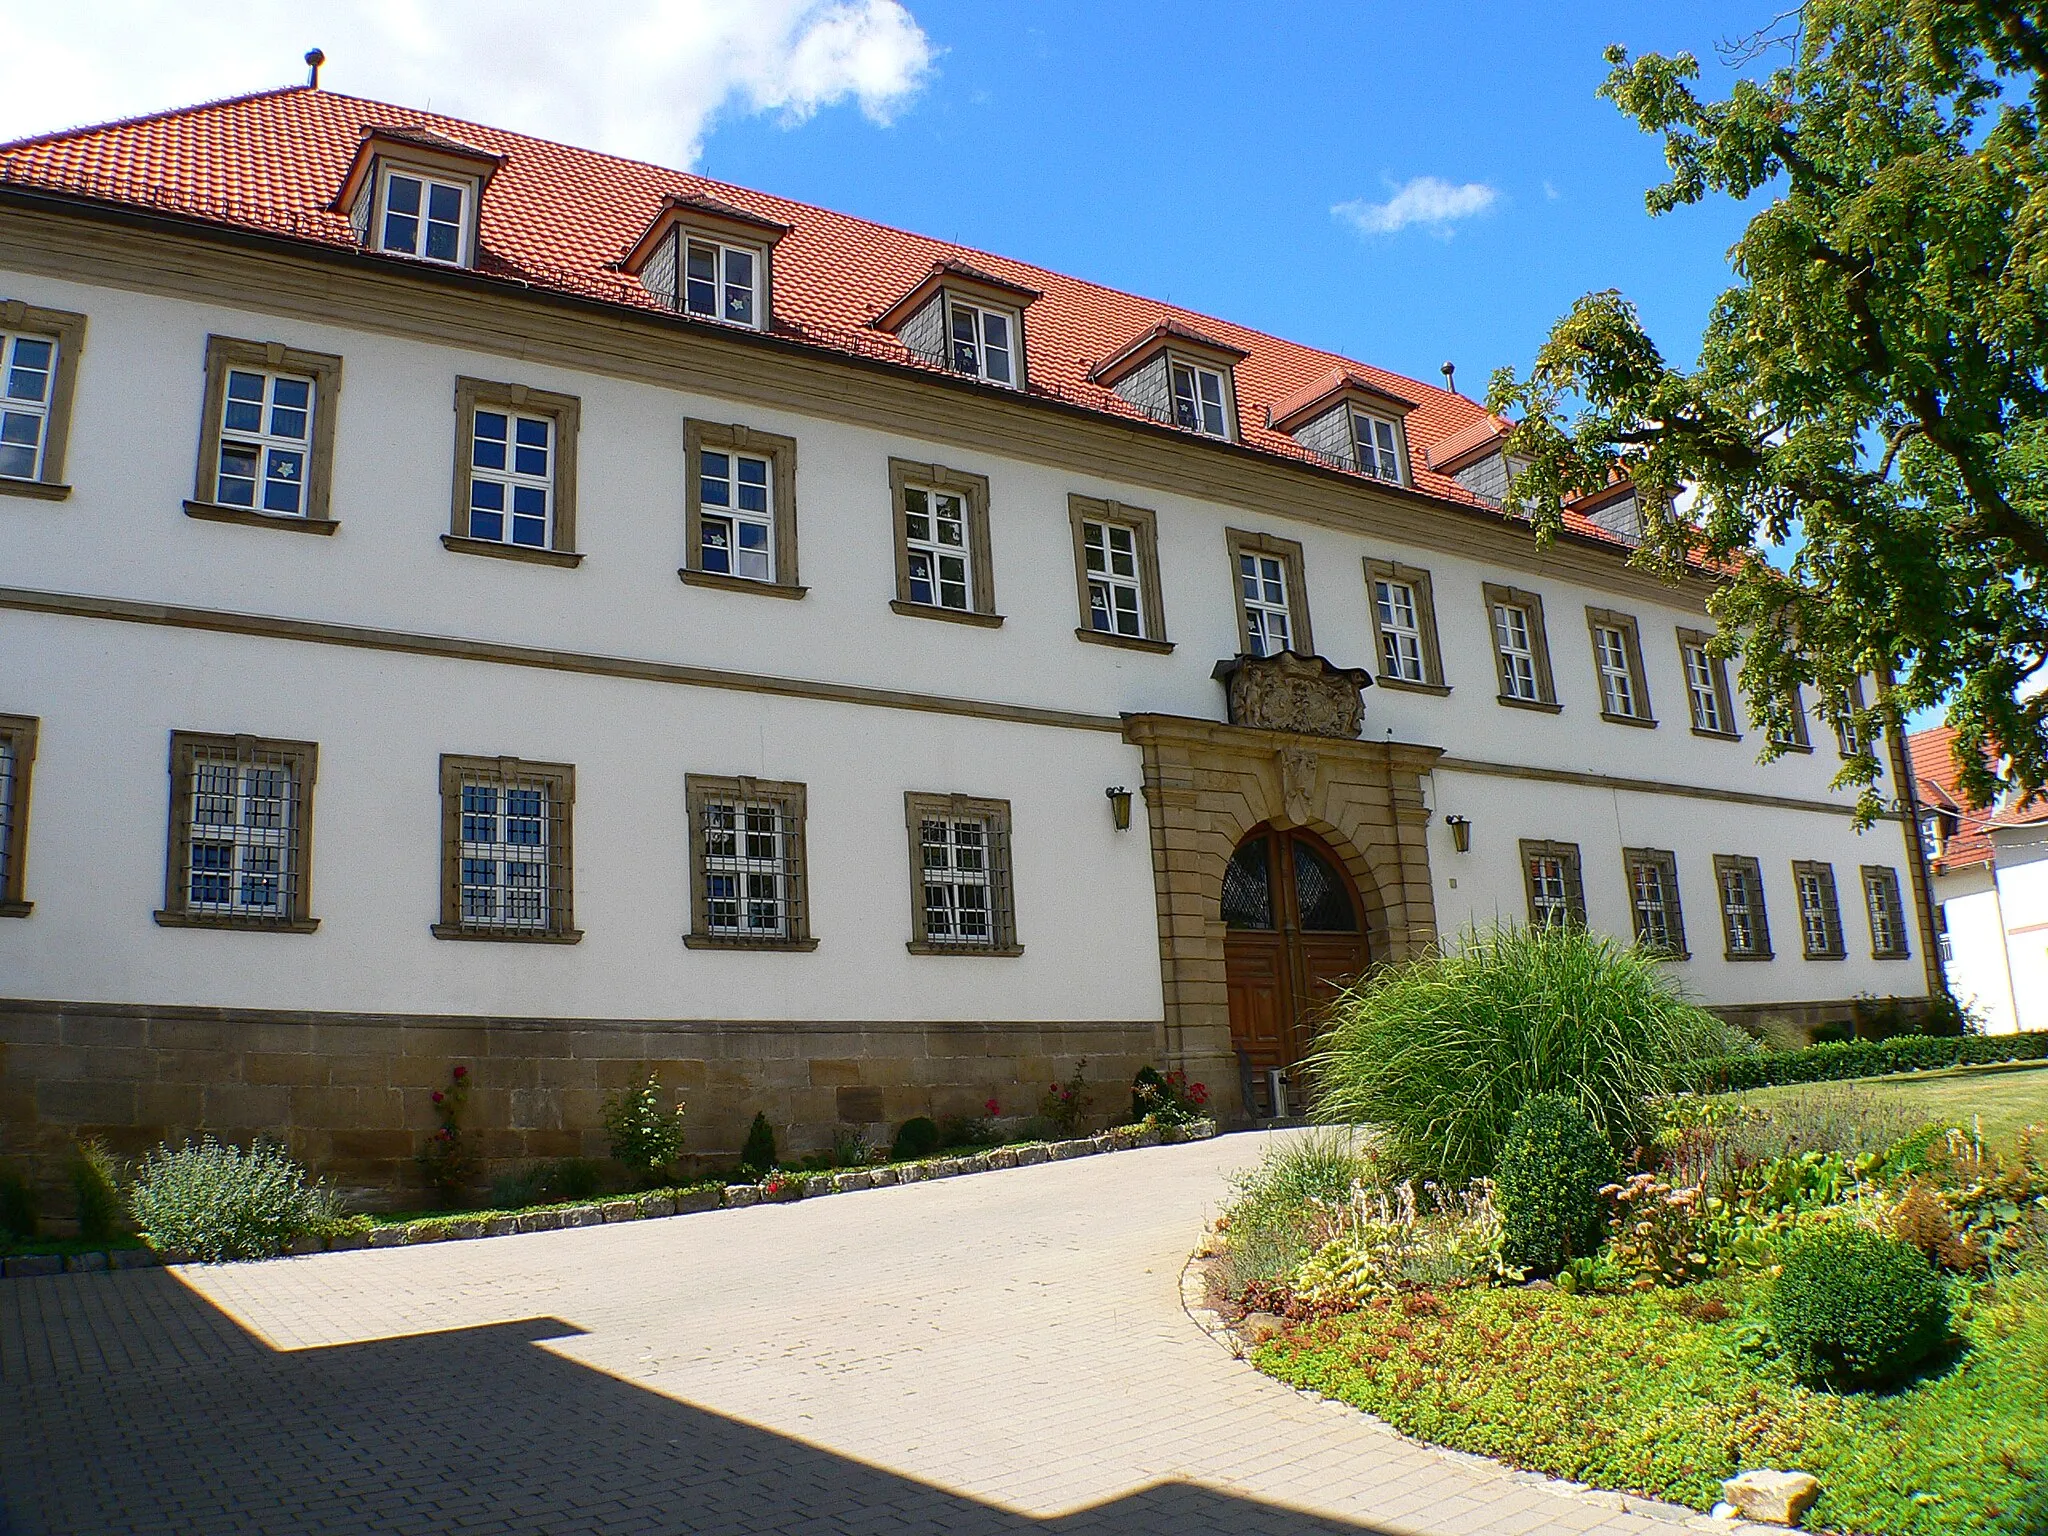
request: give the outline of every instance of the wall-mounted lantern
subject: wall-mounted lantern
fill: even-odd
[[[1471,824],[1469,819],[1461,815],[1448,814],[1443,818],[1451,833],[1455,852],[1462,854],[1469,853],[1471,841]]]
[[[1119,831],[1128,830],[1131,824],[1131,815],[1132,793],[1126,788],[1119,786],[1105,789],[1105,794],[1111,805],[1115,829]]]

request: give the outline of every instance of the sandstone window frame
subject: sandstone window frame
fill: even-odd
[[[1794,860],[1792,866],[1795,903],[1799,915],[1803,957],[1808,960],[1845,960],[1847,956],[1844,930],[1840,914],[1838,893],[1832,864],[1824,861]],[[1823,931],[1817,942],[1809,917],[1820,917]],[[1812,881],[1817,903],[1809,904],[1807,881]]]
[[[1014,889],[1012,811],[1008,799],[907,790],[904,797],[909,860],[911,935],[906,947],[910,954],[924,956],[1017,957],[1025,951],[1018,937]],[[956,822],[980,821],[984,827],[990,942],[983,943],[934,940],[928,931],[925,848],[922,825],[928,820]]]
[[[1860,871],[1872,943],[1871,958],[1878,960],[1903,960],[1912,958],[1905,907],[1897,868],[1890,866],[1865,864]],[[1891,938],[1888,944],[1880,942],[1880,921],[1890,928]]]
[[[1675,851],[1642,847],[1626,847],[1622,850],[1623,868],[1630,902],[1632,925],[1636,943],[1669,960],[1685,960],[1690,958],[1685,931]],[[1662,915],[1666,928],[1666,939],[1655,943],[1648,937],[1646,916],[1637,882],[1639,873],[1645,869],[1655,869],[1657,876]]]
[[[341,356],[293,347],[281,342],[259,342],[209,333],[204,356],[204,386],[200,436],[192,497],[183,506],[187,516],[202,520],[331,536],[339,527],[332,510],[332,479],[343,364]],[[314,385],[302,514],[285,514],[218,501],[219,462],[229,373],[236,370],[311,378]]]
[[[1175,644],[1167,638],[1159,564],[1156,512],[1115,500],[1070,493],[1068,499],[1079,611],[1076,636],[1084,642],[1169,655]],[[1133,536],[1144,635],[1132,636],[1093,628],[1092,581],[1087,562],[1086,527],[1090,523],[1127,528]]]
[[[1695,736],[1714,740],[1737,741],[1742,740],[1724,658],[1712,653],[1713,633],[1681,626],[1675,632],[1686,691],[1691,732]],[[1722,724],[1718,727],[1707,725],[1700,695],[1704,691],[1709,692]],[[1696,655],[1707,672],[1707,689],[1703,690],[1694,673],[1693,660]]]
[[[158,926],[308,934],[318,929],[320,920],[310,915],[314,842],[313,797],[318,765],[318,743],[242,735],[174,730],[170,734],[168,773],[170,779],[163,906],[152,915]],[[291,785],[284,836],[276,845],[286,853],[277,875],[282,887],[281,912],[274,917],[255,912],[196,909],[191,897],[194,835],[202,763],[231,765],[235,775],[234,797],[239,819],[221,825],[241,831],[239,812],[247,793],[244,775],[255,768],[282,767],[289,772]],[[232,835],[225,840],[239,848],[244,839]],[[230,884],[239,871],[229,868]]]
[[[1367,557],[1363,560],[1369,613],[1372,621],[1379,669],[1374,676],[1375,685],[1400,691],[1445,696],[1452,691],[1445,678],[1430,570],[1387,559]],[[1389,633],[1380,610],[1378,588],[1380,581],[1409,587],[1414,597],[1424,677],[1418,681],[1391,674],[1385,667]]]
[[[1795,683],[1790,694],[1780,706],[1782,716],[1779,726],[1768,726],[1768,739],[1772,745],[1784,751],[1808,754],[1813,752],[1808,719],[1801,686]]]
[[[1586,916],[1581,853],[1579,844],[1549,840],[1520,839],[1519,851],[1529,923],[1532,928],[1554,926],[1586,927]],[[1538,860],[1554,861],[1559,865],[1560,893],[1555,898],[1539,889]],[[1564,915],[1562,923],[1553,922],[1546,914],[1560,899],[1563,903]]]
[[[1497,702],[1502,706],[1555,714],[1563,711],[1557,697],[1541,594],[1502,583],[1482,582],[1488,638],[1496,666]],[[1503,609],[1523,611],[1528,629],[1531,662],[1537,696],[1532,699],[1521,696],[1512,689],[1509,653],[1501,644],[1499,612]]]
[[[803,599],[808,589],[799,583],[797,511],[797,440],[790,436],[768,432],[739,423],[725,424],[692,418],[685,421],[685,552],[678,576],[687,585],[791,599]],[[773,577],[768,581],[705,570],[702,565],[702,526],[703,520],[701,461],[704,450],[762,458],[769,462],[770,516],[773,544]]]
[[[1752,856],[1716,854],[1714,858],[1717,904],[1721,914],[1724,940],[1724,960],[1731,962],[1769,961],[1774,958],[1771,942],[1760,860]],[[1738,879],[1744,900],[1741,909],[1750,926],[1750,941],[1747,947],[1737,948],[1734,914],[1730,909],[1728,880],[1732,875]]]
[[[896,595],[889,606],[898,614],[991,628],[1000,627],[1005,620],[996,608],[989,512],[989,477],[892,456],[888,461],[891,524],[896,576]],[[911,550],[906,523],[906,493],[913,488],[960,496],[966,512],[967,610],[912,600]]]
[[[1601,717],[1604,721],[1640,728],[1653,728],[1657,726],[1641,645],[1639,621],[1634,615],[1588,605],[1585,610],[1601,706]],[[1619,632],[1622,636],[1626,668],[1635,707],[1634,713],[1625,713],[1611,709],[1606,680],[1606,665],[1602,658],[1600,633],[1603,629]]]
[[[443,754],[438,762],[441,800],[440,920],[429,928],[436,939],[493,942],[575,944],[584,936],[573,922],[573,843],[575,768],[569,764],[540,762],[511,756]],[[462,909],[463,787],[491,785],[500,791],[527,784],[543,785],[549,797],[544,814],[549,834],[545,843],[547,921],[535,928],[465,922]]]
[[[50,339],[56,343],[56,361],[43,411],[42,442],[37,476],[31,479],[0,475],[0,494],[47,500],[68,499],[73,487],[63,478],[75,400],[78,366],[85,344],[87,315],[34,305],[18,299],[0,300],[0,332]]]
[[[1305,656],[1316,655],[1305,576],[1305,552],[1301,542],[1258,531],[1229,528],[1225,530],[1240,655],[1264,654],[1252,650],[1252,636],[1243,593],[1242,561],[1246,556],[1274,558],[1281,563],[1286,590],[1285,603],[1289,627],[1288,651]]]
[[[576,550],[577,518],[578,442],[580,423],[580,397],[512,383],[459,376],[455,380],[453,406],[456,422],[450,527],[440,540],[452,552],[564,567],[577,567],[585,557]],[[554,424],[551,466],[550,542],[544,546],[528,546],[470,536],[470,512],[476,415],[479,410],[552,417]]]
[[[5,746],[5,781],[0,783],[0,917],[24,918],[30,916],[34,905],[26,896],[26,864],[34,766],[40,730],[38,717],[0,714],[0,746]]]
[[[806,835],[807,791],[804,783],[690,773],[685,775],[685,796],[688,824],[691,900],[690,927],[683,940],[688,948],[754,951],[811,952],[819,941],[811,934]],[[715,930],[710,922],[711,905],[708,807],[717,803],[773,807],[781,821],[776,834],[781,843],[776,873],[783,883],[784,933],[767,937]],[[744,829],[735,829],[735,836],[746,836]]]

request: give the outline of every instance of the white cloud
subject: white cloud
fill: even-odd
[[[1377,203],[1355,200],[1333,206],[1331,213],[1362,233],[1372,235],[1392,234],[1417,224],[1440,236],[1448,237],[1455,221],[1475,216],[1490,207],[1498,198],[1495,189],[1483,183],[1452,184],[1433,176],[1420,176],[1396,187],[1388,201]]]
[[[768,112],[795,126],[827,107],[851,102],[877,124],[886,124],[914,98],[933,67],[937,51],[901,0],[606,0],[570,6],[558,0],[357,0],[315,9],[283,0],[98,0],[91,4],[54,5],[45,0],[0,0],[0,140],[303,80],[302,53],[317,45],[329,56],[321,83],[338,91],[411,105],[674,166],[694,165],[711,122],[723,112]]]

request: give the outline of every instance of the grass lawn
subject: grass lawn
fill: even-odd
[[[1957,1296],[1959,1351],[1921,1379],[1891,1393],[1836,1396],[1799,1387],[1782,1362],[1754,1347],[1755,1329],[1738,1282],[1606,1297],[1522,1289],[1469,1290],[1381,1299],[1358,1312],[1302,1324],[1255,1351],[1255,1364],[1281,1380],[1347,1401],[1422,1439],[1613,1490],[1635,1491],[1706,1508],[1719,1497],[1719,1480],[1753,1467],[1796,1468],[1814,1473],[1824,1488],[1808,1527],[1889,1536],[1940,1532],[1987,1536],[2037,1536],[2048,1527],[2048,1280],[2032,1275]]]
[[[1787,1085],[1750,1091],[1740,1098],[1767,1107],[1802,1096],[1848,1088],[1893,1100],[1928,1120],[1947,1120],[1967,1128],[1980,1116],[1984,1137],[2002,1152],[2011,1152],[2018,1129],[2028,1124],[2048,1126],[2048,1063],[1954,1068],[1938,1071],[1856,1080],[1852,1083]]]

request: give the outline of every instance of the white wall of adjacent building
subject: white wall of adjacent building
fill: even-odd
[[[1952,994],[1985,1021],[1989,1033],[2048,1029],[2048,824],[1991,828],[1992,862],[1939,874],[1932,884],[1945,929],[1944,971]]]

